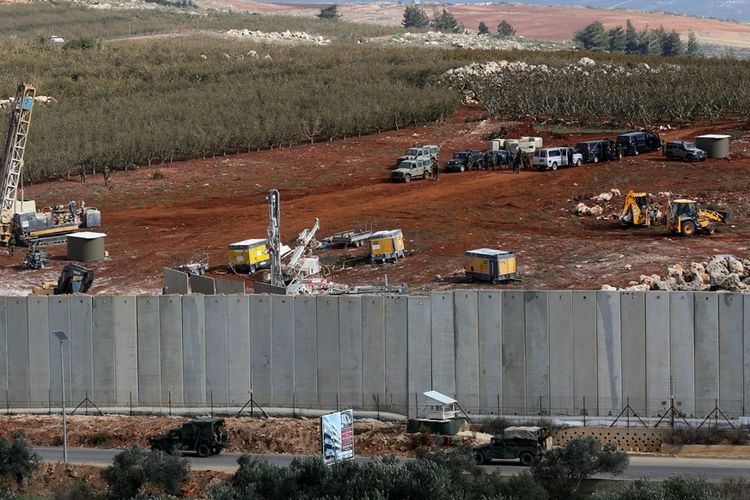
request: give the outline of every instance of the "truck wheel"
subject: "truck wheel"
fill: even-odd
[[[411,177],[408,173],[406,176],[405,174],[404,181],[405,183],[409,183],[411,179]]]
[[[576,167],[580,167],[582,165],[582,161],[580,159],[576,161],[575,164]]]
[[[465,166],[463,165],[462,164],[459,168],[459,172],[464,172],[465,170]]]
[[[163,451],[163,450],[162,446],[158,443],[153,443],[150,448],[152,452]]]
[[[712,224],[710,224],[705,228],[705,232],[709,235],[713,235],[715,232],[715,226]]]
[[[256,271],[256,267],[254,265],[250,265],[249,268],[249,272],[250,274],[254,274]]]
[[[551,165],[551,170],[556,171],[558,166],[556,162],[553,162],[552,167]]]
[[[487,461],[484,455],[481,451],[475,451],[474,454],[475,463],[478,465],[483,465],[487,463]]]
[[[534,464],[533,463],[534,461],[534,457],[531,453],[527,452],[522,452],[519,457],[520,461],[521,464],[525,466],[529,467]]]
[[[695,234],[696,230],[696,226],[694,222],[692,221],[685,221],[682,226],[682,234],[685,236],[691,236]]]
[[[196,451],[197,455],[202,458],[206,458],[207,457],[211,454],[211,450],[209,446],[204,443],[202,443],[197,446]]]
[[[598,156],[594,156],[593,159],[593,163],[595,163],[595,164],[599,162],[599,158]]]

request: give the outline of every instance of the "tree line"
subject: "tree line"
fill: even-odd
[[[417,5],[407,5],[404,10],[401,26],[405,28],[414,28],[423,29],[428,27],[437,31],[458,33],[466,31],[465,27],[457,21],[453,15],[445,9],[434,12],[432,19],[428,17],[426,11]],[[516,31],[507,21],[503,20],[498,25],[496,29],[496,35],[503,37],[515,36]],[[487,24],[482,20],[478,27],[478,33],[484,35],[490,35],[490,30]]]
[[[607,30],[600,21],[595,21],[575,33],[573,41],[586,50],[615,52],[646,55],[658,55],[668,57],[680,56],[697,57],[702,55],[702,50],[694,33],[690,31],[686,45],[683,42],[680,34],[673,30],[668,32],[661,26],[656,29],[645,28],[638,32],[628,18],[625,28],[619,25]]]

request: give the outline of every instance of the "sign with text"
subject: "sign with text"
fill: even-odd
[[[321,416],[321,446],[324,462],[327,464],[331,464],[341,460],[351,459],[354,457],[353,442],[354,433],[353,426],[353,410],[350,409]]]

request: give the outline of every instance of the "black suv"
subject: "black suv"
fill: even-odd
[[[621,159],[623,152],[622,147],[617,148],[614,142],[608,139],[597,140],[581,142],[575,145],[575,150],[582,155],[584,163],[597,163],[601,161],[605,161],[617,159]]]
[[[687,141],[671,141],[666,143],[664,152],[666,157],[668,160],[679,159],[690,162],[697,161],[703,161],[706,159],[707,155],[705,151],[696,147],[694,143]]]
[[[454,153],[453,158],[446,163],[445,170],[448,171],[457,171],[461,172],[468,170],[484,168],[484,156],[482,152],[477,150],[468,150]]]

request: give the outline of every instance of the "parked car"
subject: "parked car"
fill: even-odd
[[[621,149],[616,148],[615,143],[608,139],[600,139],[602,140],[585,141],[576,144],[574,149],[581,154],[584,163],[597,163],[601,161],[605,161],[617,159],[621,159],[622,151]]]
[[[422,146],[414,146],[406,150],[405,154],[398,159],[396,163],[397,164],[404,160],[425,159],[430,159],[436,162],[438,160],[440,148],[436,145],[426,145]]]
[[[508,427],[500,435],[494,436],[488,444],[480,445],[473,448],[475,460],[478,465],[490,465],[495,460],[519,460],[522,465],[529,466],[533,465],[550,447],[547,428],[543,427]]]
[[[539,170],[557,170],[558,167],[567,166],[579,166],[583,163],[582,155],[573,148],[565,146],[560,147],[548,148],[540,149],[534,152],[532,165]]]
[[[658,135],[648,131],[634,131],[617,136],[616,143],[621,146],[624,155],[636,155],[643,153],[659,150],[661,147],[661,140]]]
[[[484,168],[484,156],[482,152],[477,150],[469,150],[454,153],[453,157],[446,163],[445,168],[446,171],[457,171],[462,172],[466,170],[477,169]]]
[[[697,148],[693,142],[685,141],[671,141],[666,143],[664,150],[664,154],[668,160],[678,159],[690,162],[697,161],[704,161],[708,155],[704,150]]]
[[[426,179],[430,177],[433,163],[431,159],[422,157],[423,158],[416,159],[402,160],[397,166],[397,168],[391,171],[391,180],[394,182],[403,182],[407,183],[414,179],[421,178]]]

